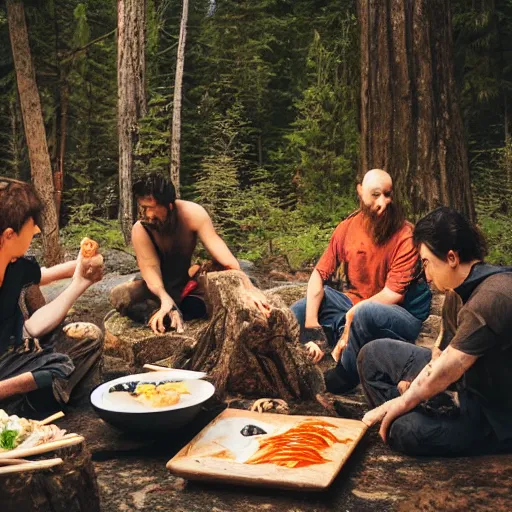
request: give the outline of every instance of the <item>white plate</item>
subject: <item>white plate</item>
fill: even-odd
[[[202,403],[209,399],[214,394],[215,390],[214,386],[210,383],[196,378],[185,378],[182,373],[177,377],[175,369],[168,372],[153,372],[131,375],[119,378],[102,384],[93,391],[90,398],[93,405],[96,407],[107,411],[129,413],[157,413],[167,411],[182,409]],[[168,380],[186,380],[190,394],[182,394],[180,400],[176,405],[165,407],[148,407],[141,404],[131,405],[127,407],[112,403],[108,399],[109,390],[117,384],[129,382],[161,382]],[[189,372],[192,374],[197,372]]]

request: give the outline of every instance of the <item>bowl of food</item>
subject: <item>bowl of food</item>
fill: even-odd
[[[199,412],[203,403],[213,396],[215,389],[212,384],[199,378],[197,372],[189,372],[181,370],[171,370],[167,372],[152,372],[125,376],[102,384],[94,389],[91,395],[91,402],[96,413],[105,421],[123,430],[162,430],[177,429],[184,426],[194,419]]]

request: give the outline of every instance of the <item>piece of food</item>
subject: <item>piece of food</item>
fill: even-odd
[[[166,407],[177,404],[183,394],[190,394],[189,390],[185,381],[174,382],[168,381],[155,383],[141,382],[129,382],[116,385],[109,389],[109,392],[127,392],[134,398],[141,403],[150,407]]]
[[[248,424],[244,426],[240,433],[241,433],[242,436],[246,437],[258,435],[263,435],[267,433],[267,432],[257,426]]]
[[[97,242],[87,237],[85,237],[81,242],[80,247],[83,258],[93,258],[97,253],[99,246]]]
[[[352,439],[338,439],[328,428],[336,428],[336,426],[321,420],[307,420],[283,433],[259,439],[259,449],[245,463],[250,464],[258,464],[271,463],[281,466],[293,468],[330,462],[320,453],[336,443],[347,443]]]
[[[15,415],[9,416],[5,411],[0,409],[0,452],[11,450],[17,448],[27,448],[37,446],[43,443],[60,439],[65,435],[66,431],[61,429],[54,425],[42,425],[37,421],[21,418]]]

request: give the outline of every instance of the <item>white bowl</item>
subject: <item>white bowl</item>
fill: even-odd
[[[164,430],[180,428],[190,422],[199,412],[203,403],[213,396],[215,389],[211,383],[193,377],[196,372],[192,372],[188,375],[182,371],[178,374],[172,370],[168,372],[154,372],[125,376],[102,384],[93,390],[90,397],[93,407],[100,417],[109,423],[124,430]],[[186,381],[190,394],[183,394],[177,404],[166,407],[149,407],[142,404],[137,404],[128,406],[114,403],[108,399],[109,391],[114,385],[130,382],[139,382],[156,383],[164,381],[182,381]]]

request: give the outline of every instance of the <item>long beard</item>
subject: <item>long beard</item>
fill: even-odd
[[[360,208],[366,222],[365,222],[368,233],[371,237],[376,245],[382,245],[389,241],[394,234],[400,229],[401,229],[405,221],[405,218],[401,209],[393,202],[388,205],[384,213],[380,217],[364,203],[360,200]]]
[[[159,234],[172,234],[175,232],[177,224],[177,213],[175,208],[172,209],[168,208],[167,215],[163,221],[157,218],[150,220],[142,216],[141,222],[144,226],[155,232]]]

